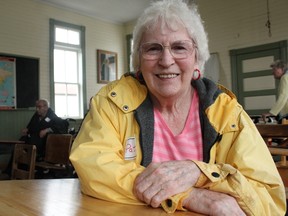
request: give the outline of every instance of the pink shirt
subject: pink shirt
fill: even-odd
[[[155,127],[154,136],[153,158],[152,161],[154,162],[158,162],[174,160],[183,160],[188,159],[199,160],[203,160],[203,154],[202,147],[203,145],[201,128],[199,114],[199,101],[198,94],[194,90],[192,103],[190,107],[189,114],[183,130],[179,135],[174,136],[170,129],[167,125],[160,112],[154,107],[154,120],[155,118],[154,129]]]

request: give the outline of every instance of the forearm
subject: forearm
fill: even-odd
[[[235,200],[244,212],[248,215],[271,215],[272,212],[277,212],[277,214],[282,215],[284,208],[285,196],[284,189],[278,174],[274,172],[278,172],[275,168],[266,163],[266,168],[265,173],[267,173],[266,178],[262,178],[252,180],[252,178],[249,180],[238,170],[229,165],[209,165],[205,166],[205,163],[198,163],[201,168],[202,166],[202,171],[205,172],[204,178],[200,178],[202,179],[196,183],[195,187],[199,189],[208,189],[212,191],[229,195],[235,198]],[[214,178],[205,170],[210,170],[211,173],[215,172],[220,174],[218,180]],[[257,176],[265,176],[264,173],[259,172]],[[256,162],[251,164],[257,165]],[[266,160],[270,160],[267,157]]]
[[[246,214],[242,211],[237,202],[234,198],[226,194],[221,193],[208,190],[204,189],[194,188],[190,193],[188,197],[183,201],[183,205],[187,210],[200,213],[207,215],[222,215],[220,216],[229,215],[244,215]]]
[[[128,161],[123,160],[124,156],[119,153],[123,147],[115,137],[108,130],[105,136],[90,133],[87,129],[79,133],[74,141],[72,150],[70,154],[70,159],[81,181],[82,188],[82,192],[91,196],[101,199],[115,202],[119,202],[129,204],[143,204],[133,194],[132,190],[134,181],[137,175],[138,175],[145,169],[140,164],[141,159],[140,155],[134,160]],[[96,139],[95,137],[104,139]],[[109,146],[109,152],[107,146]]]
[[[131,163],[126,165],[115,162],[113,162],[113,158],[117,160],[115,156],[111,156],[107,155],[103,157],[95,156],[96,157],[90,156],[84,157],[80,155],[79,151],[83,149],[72,152],[70,158],[77,173],[81,182],[82,187],[81,188],[83,193],[93,197],[109,201],[122,203],[129,204],[144,204],[133,195],[132,189],[134,180],[139,173],[145,168],[137,167]]]
[[[200,171],[196,165],[192,161],[186,160],[181,161],[169,161],[158,163],[151,163],[137,178],[134,183],[134,193],[137,198],[142,201],[154,207],[158,207],[162,203],[170,197],[185,192],[191,188],[196,182],[200,174]]]

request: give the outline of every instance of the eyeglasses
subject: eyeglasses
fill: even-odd
[[[165,46],[159,43],[150,43],[152,42],[143,43],[140,47],[140,51],[143,58],[147,60],[155,60],[159,59],[162,55],[166,47],[168,48],[171,54],[174,58],[175,59],[184,59],[191,55],[196,47],[194,43],[191,41],[187,40],[183,40],[181,41],[176,41],[171,44],[167,46]]]

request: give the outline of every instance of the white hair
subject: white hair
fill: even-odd
[[[204,28],[202,20],[198,12],[197,6],[194,4],[188,5],[185,0],[163,0],[152,2],[150,6],[144,12],[139,18],[133,32],[133,48],[132,57],[133,67],[136,72],[140,69],[140,61],[139,48],[141,44],[142,37],[144,32],[150,29],[154,28],[160,23],[162,29],[166,26],[175,32],[180,27],[185,27],[189,35],[194,42],[196,46],[196,58],[199,68],[203,74],[204,65],[210,56],[208,46],[208,40],[207,35]]]
[[[49,101],[46,99],[40,99],[36,101],[36,105],[38,103],[42,103],[49,108],[50,106]]]

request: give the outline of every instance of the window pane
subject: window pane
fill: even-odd
[[[67,87],[67,91],[68,95],[76,95],[77,97],[78,93],[78,85],[76,84],[68,84]]]
[[[79,85],[77,84],[71,84],[55,83],[55,112],[60,116],[65,117],[69,116],[70,117],[75,117],[79,116],[80,110],[80,106]]]
[[[54,52],[54,81],[57,82],[65,82],[65,51],[63,50],[55,49]]]
[[[77,95],[73,96],[70,95],[67,97],[68,101],[68,105],[67,103],[68,111],[68,115],[71,116],[78,116],[80,111],[79,110],[79,106],[78,97]]]
[[[66,84],[55,83],[55,94],[60,95],[58,94],[65,95],[67,94],[66,85]]]
[[[69,30],[65,28],[56,27],[55,34],[55,38],[56,42],[67,43],[67,44],[80,45],[80,32],[72,30]]]
[[[66,96],[64,95],[59,95],[55,94],[55,112],[56,112],[58,116],[62,117],[66,117],[67,115],[66,106],[67,108],[66,103]]]
[[[77,62],[77,52],[75,51],[65,51],[65,61],[66,71],[65,69],[66,75],[66,82],[70,82],[77,83],[77,73],[78,69]]]
[[[54,81],[57,82],[68,82],[77,83],[78,79],[77,73],[78,69],[77,51],[69,51],[65,50],[55,49],[54,54]]]
[[[73,95],[75,96],[75,95],[77,96],[79,91],[78,90],[78,84],[74,84],[60,83],[55,83],[55,87],[54,85],[55,90],[55,94]]]
[[[55,40],[58,42],[67,43],[67,30],[63,28],[60,28],[56,27],[55,34]]]
[[[80,36],[79,32],[70,30],[68,30],[68,43],[76,45],[79,45],[80,43]]]

